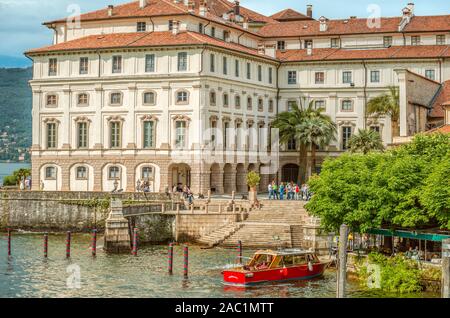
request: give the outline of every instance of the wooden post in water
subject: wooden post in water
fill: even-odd
[[[169,244],[168,261],[168,272],[171,276],[173,273],[173,243],[171,243]]]
[[[189,259],[188,254],[189,254],[188,250],[188,246],[184,246],[184,265],[183,270],[184,274],[184,278],[188,278],[188,269]]]
[[[450,298],[450,239],[446,239],[442,241],[442,273],[441,290],[442,298]]]
[[[243,252],[242,242],[240,239],[238,242],[238,264],[243,264],[242,260]]]
[[[347,252],[348,230],[348,226],[344,224],[340,227],[339,249],[338,251],[337,268],[338,266],[337,276],[337,298],[345,298],[346,290],[345,291],[346,284],[346,280],[347,258]]]
[[[44,236],[44,258],[47,258],[48,256],[48,233],[45,233]]]
[[[66,243],[66,258],[70,258],[71,254],[71,232],[69,231],[67,232]]]
[[[7,240],[8,252],[8,256],[11,256],[12,255],[11,248],[11,240],[12,232],[10,228],[8,228],[7,231]]]
[[[136,228],[134,228],[133,235],[133,245],[132,254],[135,256],[137,256],[138,244],[138,229]]]
[[[94,257],[96,256],[97,246],[97,229],[95,229],[93,230],[92,243],[92,256]]]

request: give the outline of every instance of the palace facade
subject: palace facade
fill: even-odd
[[[309,4],[305,14],[288,9],[267,17],[240,5],[239,1],[215,0],[141,0],[43,24],[54,31],[53,45],[25,52],[33,62],[33,78],[30,82],[33,95],[33,119],[32,174],[34,190],[69,191],[134,191],[138,180],[150,180],[152,192],[165,191],[180,183],[190,185],[195,193],[205,193],[211,189],[215,194],[247,191],[245,176],[250,169],[262,173],[261,189],[266,189],[269,180],[298,181],[298,145],[292,142],[282,146],[269,137],[270,124],[278,113],[288,111],[295,104],[313,103],[314,107],[321,108],[337,123],[338,133],[331,145],[318,151],[318,171],[324,158],[346,152],[348,139],[359,129],[367,128],[377,130],[387,146],[422,131],[433,129],[443,124],[445,115],[438,102],[448,91],[450,76],[450,15],[420,16],[414,13],[414,4],[408,4],[397,17],[328,19],[324,17],[316,18]],[[400,87],[400,131],[396,137],[389,117],[374,118],[366,114],[367,101],[388,91],[390,85]]]

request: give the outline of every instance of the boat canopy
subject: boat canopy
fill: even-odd
[[[312,250],[296,249],[284,249],[282,250],[258,250],[255,254],[259,255],[263,255],[282,256],[297,255],[301,255],[310,254],[314,252]]]
[[[450,235],[446,235],[437,233],[428,233],[412,231],[400,230],[377,229],[372,229],[368,231],[368,234],[380,235],[385,236],[391,236],[405,238],[430,241],[441,242],[442,240],[450,238]]]

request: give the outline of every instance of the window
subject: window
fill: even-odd
[[[264,103],[262,98],[259,98],[258,101],[258,110],[259,112],[263,112],[264,110]]]
[[[211,91],[210,94],[210,104],[211,106],[215,106],[216,104],[216,93],[213,91]]]
[[[109,166],[108,175],[109,179],[120,179],[120,168],[116,166],[111,166],[110,168]]]
[[[151,167],[143,167],[141,173],[141,178],[145,180],[152,180],[153,178],[153,168]]]
[[[88,65],[89,59],[86,57],[81,57],[80,59],[79,70],[79,74],[84,75],[84,74],[88,74]]]
[[[262,66],[260,65],[258,65],[258,81],[262,81]]]
[[[285,50],[285,41],[278,41],[277,44],[277,49],[280,50]]]
[[[215,27],[212,27],[211,30],[211,36],[214,37],[216,36],[216,31]]]
[[[252,110],[252,99],[253,98],[249,97],[247,99],[247,110]]]
[[[321,109],[325,110],[326,106],[325,105],[325,101],[323,100],[316,100],[314,103],[315,110],[316,109]]]
[[[436,35],[436,44],[439,45],[445,45],[446,43],[446,36],[444,35]]]
[[[143,132],[144,130],[143,137],[143,148],[154,148],[154,121],[145,121],[143,124]]]
[[[251,79],[251,64],[249,63],[247,63],[247,68],[246,66],[247,72],[247,79]]]
[[[47,147],[48,149],[52,149],[57,148],[57,124],[55,123],[47,123]]]
[[[146,22],[137,22],[137,32],[145,32],[146,30]]]
[[[88,123],[86,122],[79,122],[77,125],[78,140],[77,147],[80,148],[87,148],[88,146]]]
[[[145,56],[145,72],[149,73],[154,72],[155,72],[155,55],[153,54],[149,54]]]
[[[113,56],[113,62],[112,69],[112,73],[121,73],[122,71],[122,56]]]
[[[272,84],[273,82],[273,72],[272,67],[269,67],[268,72],[269,84]]]
[[[304,48],[306,49],[310,47],[311,49],[313,46],[313,40],[305,40],[304,43]]]
[[[143,95],[143,104],[146,105],[155,105],[156,103],[155,93],[153,92],[145,92]]]
[[[81,93],[80,95],[79,93],[77,100],[77,104],[80,106],[87,106],[89,103],[88,99],[88,95],[85,93]]]
[[[181,148],[185,147],[185,145],[186,139],[185,141],[186,135],[186,122],[184,121],[176,121],[176,146],[177,148]]]
[[[429,78],[427,79],[435,80],[435,70],[426,70],[425,73],[425,77]]]
[[[342,149],[344,150],[348,149],[348,143],[351,137],[352,133],[352,128],[350,127],[342,127]]]
[[[57,96],[53,94],[49,94],[51,95],[47,95],[46,104],[47,106],[51,106],[56,107],[57,105]]]
[[[173,20],[169,20],[168,23],[168,27],[169,31],[173,30]]]
[[[210,54],[210,72],[215,72],[215,56],[214,54]]]
[[[224,107],[228,107],[229,105],[229,98],[227,93],[223,94],[223,105]]]
[[[120,148],[121,146],[121,123],[119,122],[111,122],[110,125],[110,148]]]
[[[274,103],[272,99],[270,99],[269,102],[269,106],[268,111],[272,113],[274,110]]]
[[[55,180],[57,177],[57,172],[56,167],[50,166],[51,167],[46,167],[45,172],[45,177],[46,179],[50,179]]]
[[[324,72],[316,72],[315,75],[315,84],[324,84]]]
[[[56,76],[57,74],[57,60],[56,58],[52,58],[50,59],[49,60],[49,71],[48,75],[51,76]]]
[[[352,72],[350,71],[344,71],[342,74],[342,82],[345,84],[351,84],[352,82]]]
[[[240,75],[240,71],[239,64],[240,66],[239,60],[236,59],[235,62],[235,77],[239,77]]]
[[[288,71],[288,84],[292,85],[297,83],[297,71]]]
[[[198,30],[200,34],[204,34],[203,33],[204,28],[203,23],[199,23],[199,27]]]
[[[183,104],[188,103],[188,92],[186,91],[179,91],[178,93],[177,91],[176,102],[178,104]]]
[[[353,111],[353,102],[350,100],[343,100],[341,106],[341,111],[345,112],[349,112]]]
[[[332,38],[331,41],[331,48],[340,48],[340,39],[338,38]]]
[[[374,70],[370,72],[370,77],[371,83],[379,83],[380,81],[380,71],[376,70]]]
[[[187,53],[185,52],[182,52],[178,53],[178,71],[187,71]]]
[[[88,177],[87,172],[87,168],[84,166],[80,166],[76,168],[76,179],[81,180],[86,180]]]
[[[122,103],[122,95],[123,94],[115,92],[117,93],[111,93],[110,98],[110,104],[113,105],[121,105]]]
[[[228,121],[223,123],[225,124],[224,125],[223,130],[224,128],[223,137],[223,143],[225,150],[228,146],[228,131],[230,124]]]
[[[297,104],[298,103],[294,100],[291,100],[287,102],[287,111],[289,112],[293,110]]]
[[[223,57],[223,74],[226,75],[227,75],[227,57]]]
[[[228,31],[224,31],[223,33],[223,37],[224,41],[228,42],[230,39],[230,32]]]
[[[295,138],[293,138],[289,140],[287,144],[287,150],[295,150],[297,149],[296,142]]]
[[[235,107],[236,109],[240,109],[241,105],[241,100],[240,96],[236,95],[235,98]]]
[[[420,45],[420,40],[421,42],[420,36],[411,36],[411,45]]]
[[[384,36],[383,39],[383,43],[384,47],[388,47],[392,46],[393,42],[393,40],[392,36]]]
[[[370,128],[368,128],[372,131],[375,131],[379,133],[380,133],[380,126],[370,126]]]

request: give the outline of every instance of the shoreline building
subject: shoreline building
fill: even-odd
[[[32,174],[34,190],[65,191],[134,191],[139,180],[148,180],[152,192],[170,191],[178,184],[189,185],[195,193],[205,193],[209,190],[218,193],[245,192],[247,188],[245,178],[247,172],[253,170],[262,173],[261,189],[266,189],[268,182],[276,178],[280,181],[298,181],[298,146],[293,142],[282,146],[269,137],[270,125],[278,113],[288,111],[295,104],[312,101],[317,108],[323,108],[338,126],[338,134],[330,146],[317,150],[317,172],[326,157],[339,155],[346,150],[348,140],[360,127],[378,130],[386,146],[400,142],[418,132],[440,127],[444,121],[442,111],[436,111],[433,106],[450,78],[450,15],[432,16],[415,16],[414,4],[408,4],[398,17],[366,19],[352,17],[336,20],[313,16],[313,7],[308,5],[306,14],[287,9],[271,16],[265,16],[242,6],[238,1],[216,0],[140,0],[43,24],[54,31],[53,45],[25,52],[33,61],[33,78],[30,82],[33,95],[33,119]],[[386,92],[391,85],[399,87],[400,101],[400,136],[393,136],[390,117],[375,118],[367,115],[366,106],[370,99]],[[259,153],[252,149],[257,144]]]

